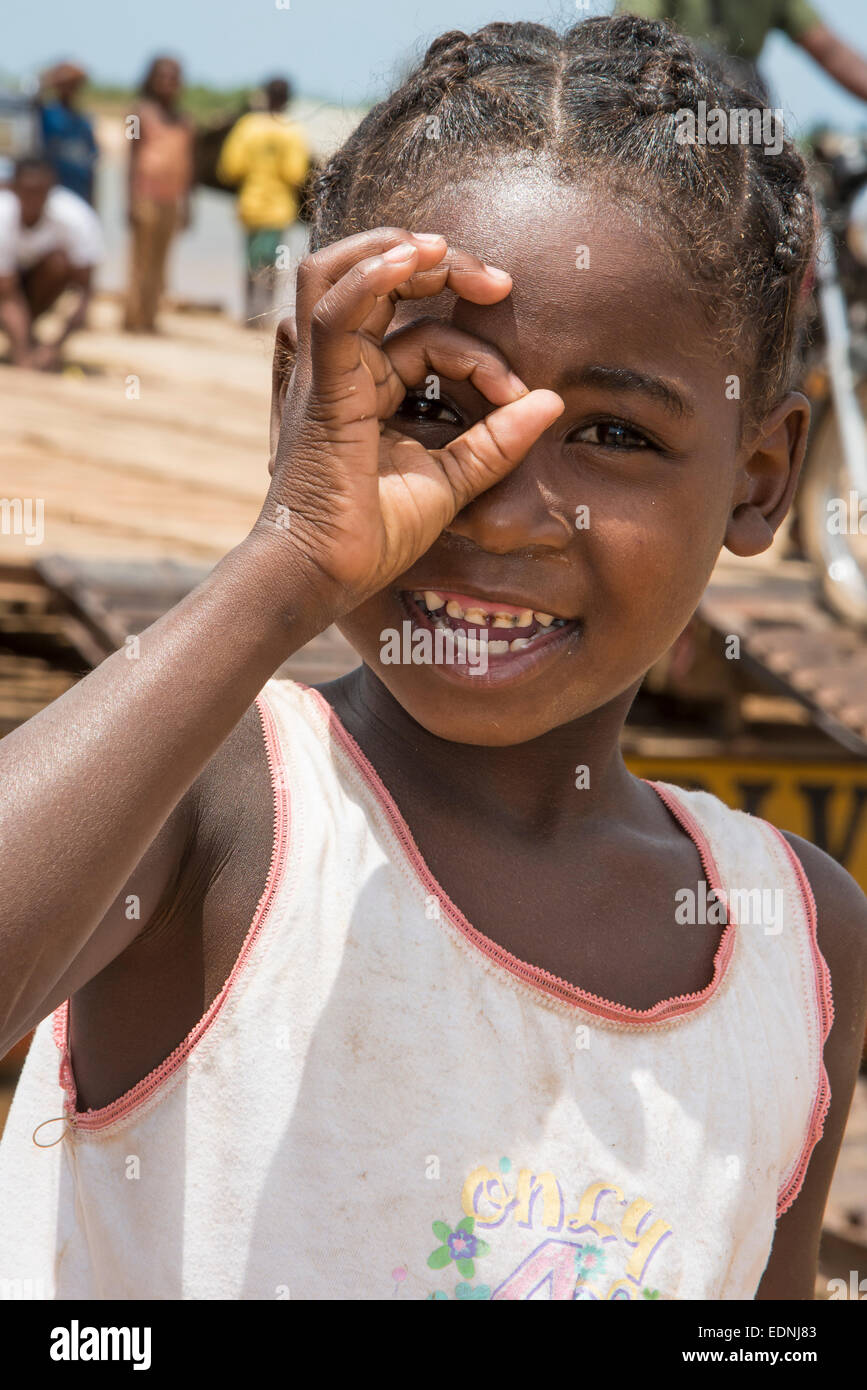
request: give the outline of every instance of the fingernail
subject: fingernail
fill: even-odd
[[[500,279],[509,279],[511,278],[508,272],[485,263],[485,268],[488,273],[493,276]]]
[[[522,394],[528,393],[529,389],[523,381],[515,374],[511,372],[509,374],[509,383],[512,387],[515,390]]]
[[[415,240],[426,243],[442,242],[446,239],[440,234],[412,233]]]
[[[415,249],[410,243],[403,243],[390,249],[383,254],[383,260],[390,262],[401,262],[407,260],[415,254]]]

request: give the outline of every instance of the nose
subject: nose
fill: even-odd
[[[542,442],[538,442],[511,474],[487,491],[478,495],[457,515],[446,529],[446,533],[466,537],[481,549],[493,554],[505,554],[516,551],[535,550],[562,552],[569,546],[575,534],[564,505],[542,480],[538,457],[534,468],[534,455]]]

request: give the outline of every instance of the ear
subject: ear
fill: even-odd
[[[747,446],[747,455],[741,466],[724,544],[733,554],[744,557],[760,554],[770,547],[775,533],[791,506],[805,452],[810,418],[810,406],[806,397],[799,392],[790,392],[767,416]]]
[[[296,321],[292,315],[281,320],[277,326],[272,367],[272,388],[269,439],[270,456],[268,465],[269,473],[273,472],[285,400],[294,368],[298,345]]]

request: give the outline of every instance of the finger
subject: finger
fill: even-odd
[[[310,317],[310,347],[315,385],[318,392],[325,394],[339,383],[344,390],[347,385],[346,378],[362,365],[362,346],[359,330],[381,298],[394,311],[387,294],[412,272],[418,260],[418,248],[413,244],[405,241],[378,255],[363,260],[351,267],[317,303]]]
[[[466,506],[474,497],[498,483],[522,461],[533,444],[564,411],[565,405],[560,396],[549,390],[537,389],[518,400],[501,407],[474,425],[446,447],[431,452],[438,460],[454,494],[455,514]]]
[[[400,227],[379,227],[340,240],[304,258],[298,266],[296,293],[296,313],[300,328],[307,323],[318,301],[349,271],[359,262],[381,254],[401,243],[415,244],[419,250],[421,265],[426,266],[441,258],[446,248],[446,239],[435,235],[414,234]]]
[[[485,263],[482,259],[463,249],[449,244],[442,258],[430,266],[421,264],[412,279],[401,285],[394,292],[397,297],[408,299],[435,296],[447,288],[463,298],[479,304],[491,304],[501,299],[511,290],[512,278],[506,270]]]
[[[506,271],[491,265],[459,247],[448,245],[444,254],[436,263],[428,265],[422,261],[414,270],[413,274],[395,288],[387,299],[379,301],[364,326],[366,333],[375,340],[381,340],[393,316],[395,303],[401,299],[416,299],[435,296],[448,289],[461,298],[483,305],[493,304],[504,298],[512,290],[512,278]]]
[[[512,370],[507,359],[501,351],[483,339],[434,318],[424,318],[396,331],[386,340],[380,360],[386,364],[386,376],[376,383],[382,398],[381,408],[378,400],[377,413],[384,419],[393,414],[408,389],[423,382],[431,372],[452,381],[468,381],[494,405],[501,406],[528,392],[526,385]]]
[[[296,291],[296,310],[302,331],[319,300],[358,262],[383,253],[405,241],[417,245],[419,256],[412,280],[391,292],[393,299],[432,296],[447,288],[464,298],[480,304],[495,303],[511,291],[512,277],[504,270],[487,264],[478,257],[458,247],[450,246],[441,235],[407,231],[400,228],[387,227],[357,234],[325,248],[304,259],[299,266]],[[370,327],[371,336],[381,337],[391,318],[389,305],[379,306],[376,321]]]

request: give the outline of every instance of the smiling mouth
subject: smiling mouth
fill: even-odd
[[[549,613],[499,601],[430,590],[400,591],[404,605],[413,620],[418,613],[430,626],[464,634],[470,642],[485,644],[489,658],[498,659],[509,658],[523,651],[535,650],[549,640],[562,636],[578,626],[578,620],[561,618]]]

